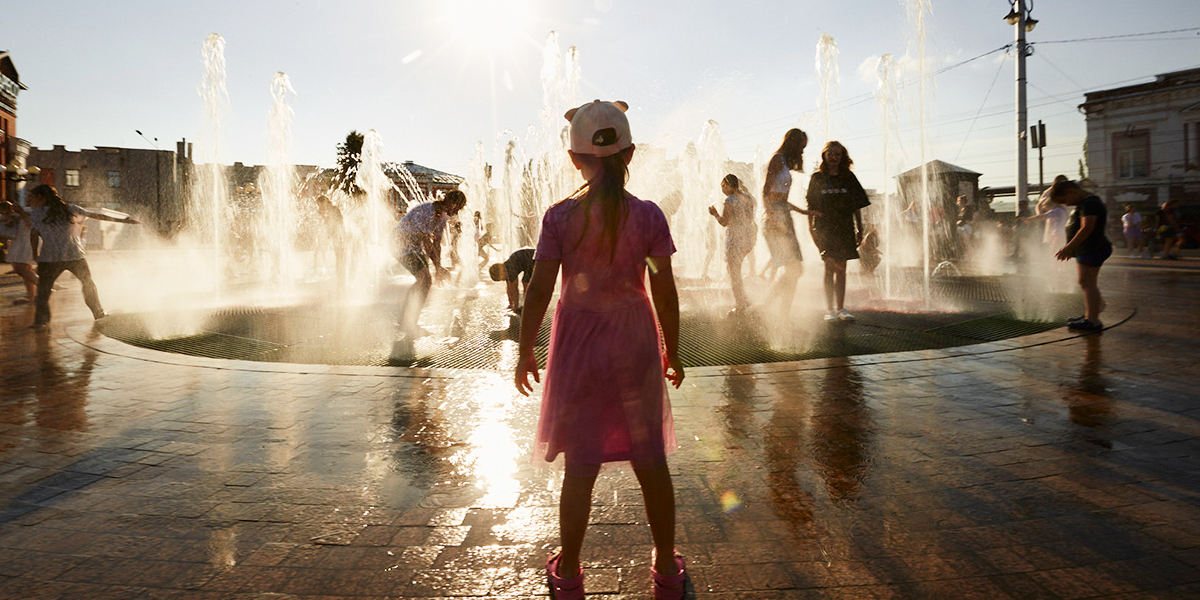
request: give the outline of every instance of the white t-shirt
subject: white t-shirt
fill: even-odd
[[[425,246],[423,242],[427,239],[431,239],[435,245],[440,245],[448,219],[448,215],[444,213],[437,215],[433,202],[427,202],[410,209],[393,230],[393,237],[401,255],[408,254],[418,254],[425,255]]]
[[[1064,208],[1060,205],[1056,205],[1045,213],[1047,217],[1045,221],[1043,241],[1051,244],[1056,240],[1065,237],[1065,226],[1068,215]]]
[[[1143,219],[1142,215],[1136,211],[1123,214],[1121,218],[1122,219],[1123,229],[1140,229]]]
[[[77,205],[71,204],[67,205],[71,218],[52,223],[47,222],[48,206],[35,207],[30,214],[31,225],[38,233],[42,240],[39,256],[39,262],[60,262],[77,260],[85,258],[85,248],[82,236],[83,221],[92,214]]]

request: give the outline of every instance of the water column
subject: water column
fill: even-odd
[[[224,169],[220,157],[220,126],[229,103],[226,82],[225,55],[225,41],[218,33],[212,33],[206,39],[202,48],[204,74],[200,91],[205,107],[205,126],[202,131],[202,147],[205,151],[202,158],[207,164],[205,185],[198,186],[193,201],[201,237],[205,235],[204,231],[211,235],[213,247],[213,275],[215,296],[220,299],[223,276],[223,256],[222,231],[225,225],[224,216],[228,193]]]
[[[367,212],[368,229],[366,236],[368,260],[370,265],[370,273],[380,273],[385,255],[384,244],[391,222],[387,217],[390,211],[389,201],[390,193],[393,187],[385,173],[382,156],[384,147],[381,135],[372,128],[364,134],[359,166],[355,174],[357,186],[364,191],[365,197],[363,207]],[[415,202],[422,201],[418,197]]]
[[[816,63],[816,70],[818,75],[820,91],[818,106],[819,113],[823,119],[825,141],[831,140],[831,98],[835,98],[840,79],[838,68],[838,61],[839,51],[834,37],[827,33],[823,33],[817,42]]]
[[[268,113],[267,129],[266,170],[260,177],[259,184],[262,191],[263,214],[259,232],[259,246],[266,249],[266,264],[259,267],[266,267],[268,277],[276,284],[277,292],[287,293],[294,277],[293,255],[297,217],[297,208],[293,192],[295,188],[295,173],[289,159],[294,112],[289,104],[288,95],[296,95],[287,75],[278,71],[271,80],[270,89],[273,101]]]
[[[895,91],[894,61],[891,54],[884,54],[879,60],[877,67],[878,83],[875,93],[875,97],[879,105],[882,124],[883,141],[882,152],[883,159],[884,205],[883,231],[884,247],[883,251],[884,273],[884,286],[885,298],[891,298],[893,293],[892,282],[892,265],[894,261],[893,246],[893,222],[895,218],[892,204],[894,199],[888,192],[890,160],[890,145],[892,121],[891,116],[895,109],[894,103]]]
[[[930,286],[931,264],[930,230],[931,208],[928,165],[926,157],[927,141],[925,90],[927,71],[925,60],[925,14],[931,12],[930,0],[909,0],[908,14],[916,36],[917,52],[919,103],[920,159],[921,166],[922,224],[923,284],[924,306],[927,311],[931,308],[931,290]]]

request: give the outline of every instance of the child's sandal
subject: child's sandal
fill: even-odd
[[[653,595],[656,600],[680,600],[684,597],[686,576],[684,559],[679,553],[675,551],[674,558],[678,573],[670,575],[663,575],[655,571],[653,564],[655,558],[653,554],[651,570]]]
[[[546,570],[548,581],[554,600],[583,600],[585,596],[583,583],[584,573],[581,567],[578,576],[570,578],[560,578],[556,573],[561,553],[549,557],[546,564]]]

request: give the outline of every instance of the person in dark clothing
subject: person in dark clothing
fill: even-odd
[[[527,291],[534,267],[534,258],[535,250],[531,248],[522,248],[512,253],[505,262],[492,264],[489,269],[489,275],[493,281],[506,281],[508,303],[508,309],[516,313],[521,312],[521,294],[518,288],[518,277],[525,292]]]
[[[1064,261],[1074,257],[1077,263],[1079,284],[1084,293],[1085,315],[1068,321],[1068,328],[1083,331],[1098,331],[1104,329],[1099,317],[1102,307],[1102,299],[1098,284],[1098,276],[1101,266],[1112,253],[1112,245],[1106,235],[1107,210],[1102,200],[1081,188],[1077,183],[1069,180],[1055,183],[1051,190],[1051,198],[1057,202],[1073,208],[1066,226],[1067,244],[1056,253],[1056,259]]]
[[[825,268],[824,284],[827,308],[826,321],[851,321],[855,318],[844,309],[847,261],[860,258],[857,248],[862,239],[864,228],[860,210],[870,204],[866,193],[850,169],[853,163],[843,145],[836,141],[830,141],[825,145],[818,170],[812,175],[807,193],[810,231],[823,260]]]

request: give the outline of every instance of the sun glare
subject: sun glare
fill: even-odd
[[[531,0],[444,0],[439,3],[442,13],[440,20],[450,28],[450,35],[456,42],[477,50],[492,53],[509,51],[529,35],[528,29],[535,16]]]

